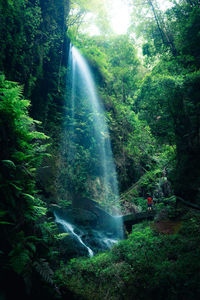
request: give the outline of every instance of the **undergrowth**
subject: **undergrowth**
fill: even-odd
[[[66,266],[62,265],[56,274],[56,280],[64,294],[66,286],[80,299],[107,299],[111,300],[132,299],[165,299],[169,300],[174,299],[196,299],[200,294],[200,288],[199,284],[200,276],[200,225],[199,212],[189,211],[185,216],[180,219],[181,226],[178,232],[172,235],[164,235],[150,228],[150,223],[146,223],[135,225],[133,231],[129,236],[127,240],[123,240],[113,247],[111,251],[99,254],[90,259],[83,258],[77,259],[72,259]]]

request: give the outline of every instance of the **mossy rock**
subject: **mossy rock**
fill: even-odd
[[[89,211],[82,209],[73,209],[72,212],[72,214],[74,221],[76,224],[84,226],[91,225],[95,226],[97,223],[97,216],[93,213]]]

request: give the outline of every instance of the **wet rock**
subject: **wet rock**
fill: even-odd
[[[58,206],[54,206],[54,210],[55,220],[58,226],[58,230],[60,233],[67,232],[71,234],[60,241],[60,254],[63,259],[66,260],[73,257],[84,256],[91,256],[91,249],[94,254],[105,251],[111,248],[121,235],[119,226],[117,226],[118,222],[120,224],[118,217],[113,217],[106,212],[101,209],[97,208],[94,212],[81,208],[74,208],[62,209]]]
[[[83,256],[88,256],[88,251],[73,235],[69,234],[69,235],[65,237],[61,240],[59,242],[59,253],[63,260],[66,261],[67,261],[72,258]]]
[[[80,225],[85,226],[96,226],[97,222],[97,216],[93,213],[84,209],[72,209],[74,208],[63,209],[57,206],[54,206],[53,209],[54,213],[58,214],[61,217],[71,223]]]
[[[89,211],[82,209],[73,209],[72,212],[73,219],[75,224],[86,226],[86,225],[90,225],[95,226],[97,223],[97,216],[93,213]]]

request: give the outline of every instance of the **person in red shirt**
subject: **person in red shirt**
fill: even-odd
[[[147,199],[147,204],[149,212],[150,211],[152,210],[153,200],[151,196],[150,195]]]

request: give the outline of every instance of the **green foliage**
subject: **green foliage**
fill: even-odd
[[[17,80],[21,82],[27,81],[28,84],[30,77],[30,84],[31,86],[31,76],[33,71],[35,77],[37,73],[37,69],[34,68],[34,64],[37,64],[37,60],[38,50],[34,43],[36,39],[40,38],[39,29],[41,21],[41,10],[38,5],[39,1],[35,1],[34,5],[31,1],[19,0],[21,1],[1,1],[0,7],[1,23],[0,38],[1,36],[2,46],[0,52],[1,59],[0,64],[0,70],[6,70],[6,75],[14,80],[18,79]],[[29,87],[26,88],[30,89],[30,85]]]
[[[0,207],[1,244],[1,260],[2,264],[1,275],[1,288],[6,294],[6,299],[10,297],[10,286],[8,287],[7,278],[16,283],[12,294],[23,296],[25,293],[27,298],[31,297],[30,293],[37,295],[42,277],[44,281],[49,282],[48,277],[34,265],[34,262],[41,263],[43,269],[52,263],[52,258],[56,258],[58,253],[54,250],[56,229],[46,215],[48,206],[40,199],[36,186],[36,176],[42,161],[50,159],[47,148],[51,145],[47,143],[48,136],[40,131],[45,129],[45,133],[55,136],[60,141],[59,128],[61,120],[64,90],[63,85],[65,80],[67,44],[65,33],[66,28],[64,23],[68,8],[69,1],[53,0],[29,1],[23,0],[15,1],[11,0],[7,1],[2,0],[0,4],[0,17],[1,21],[0,36],[1,40],[0,57],[0,185],[1,202]],[[34,121],[34,116],[44,122]],[[46,263],[41,262],[41,257],[46,258]],[[56,148],[56,141],[50,146]],[[13,81],[7,81],[2,74],[5,74],[7,79]],[[31,101],[26,100],[27,96]],[[24,279],[26,288],[24,288]]]
[[[134,197],[131,202],[132,202],[137,206],[140,211],[146,211],[147,209],[147,200],[145,198],[141,197]]]
[[[178,93],[177,88],[179,84],[178,78],[172,78],[168,76],[159,76],[154,77],[151,75],[145,78],[142,85],[141,92],[137,100],[139,102],[141,113],[140,118],[145,119],[152,130],[153,135],[157,135],[160,140],[168,143],[173,144],[174,140],[174,133],[173,114],[174,110],[172,110],[171,105],[171,100],[177,98]],[[170,94],[168,93],[170,89]]]
[[[33,206],[35,201],[33,194],[35,192],[34,188],[35,180],[34,182],[35,171],[41,162],[41,159],[44,157],[47,145],[42,144],[42,139],[46,140],[47,136],[34,130],[35,124],[34,120],[28,116],[28,109],[30,102],[22,98],[22,88],[13,82],[6,81],[2,75],[1,78],[1,86],[0,90],[1,94],[0,112],[1,118],[0,124],[1,138],[1,148],[2,150],[0,156],[2,164],[1,183],[1,194],[4,200],[1,207],[11,205],[18,215],[17,210],[17,199],[21,199],[20,204],[22,209]],[[16,216],[10,213],[11,220],[16,221]]]
[[[48,282],[53,285],[54,283],[53,279],[54,273],[52,269],[50,267],[48,261],[47,261],[44,259],[40,259],[39,261],[35,261],[33,264],[34,267],[41,276],[46,282]]]
[[[191,178],[194,171],[194,166],[193,162],[190,170],[189,161],[191,165],[191,158],[190,151],[192,151],[198,166],[198,160],[199,162],[197,151],[199,147],[197,140],[199,124],[198,126],[197,115],[198,107],[196,94],[199,89],[199,85],[197,81],[199,77],[199,72],[195,72],[191,74],[176,76],[163,75],[161,76],[152,74],[145,79],[142,86],[140,95],[138,97],[138,106],[140,111],[139,115],[141,119],[146,119],[152,131],[152,133],[160,143],[165,143],[169,145],[173,148],[176,145],[178,168],[175,176],[176,183],[174,184],[176,192],[183,195],[185,193],[185,197],[190,197],[186,189],[190,189],[190,193],[194,195],[198,192],[193,190],[196,188],[184,188],[185,184],[181,184],[183,173],[185,173],[186,168],[188,169],[187,174],[191,174]],[[198,171],[195,171],[196,177],[199,178]]]
[[[61,240],[70,234],[66,233],[59,233],[61,234],[57,234],[56,237],[58,240]]]
[[[2,271],[3,276],[15,273],[26,281],[30,281],[31,275],[35,268],[40,274],[42,278],[48,282],[52,283],[52,274],[47,272],[49,264],[47,261],[41,262],[41,270],[37,263],[44,254],[51,261],[51,256],[56,255],[53,251],[55,229],[46,216],[47,208],[44,202],[38,198],[36,187],[36,171],[46,153],[48,145],[45,141],[49,138],[44,134],[36,130],[37,122],[32,119],[27,112],[31,102],[22,98],[22,88],[16,83],[5,80],[4,76],[0,76],[0,149],[1,147],[0,160],[1,167],[0,176],[0,186],[1,202],[0,206],[1,228],[0,238],[4,241],[1,246],[1,252],[4,263]],[[43,247],[49,249],[44,251]]]
[[[16,234],[16,237],[13,244],[13,250],[11,250],[9,254],[8,254],[10,258],[10,264],[14,271],[19,274],[23,273],[23,272],[31,267],[30,265],[32,262],[32,258],[34,254],[36,251],[36,247],[34,243],[36,241],[36,237],[32,236],[25,236],[24,232],[22,231],[21,231]]]
[[[199,279],[199,232],[200,228],[199,219],[199,213],[192,212],[185,216],[185,217],[179,234],[169,235],[161,235],[151,230],[146,223],[142,225],[135,225],[133,232],[127,240],[121,242],[112,248],[110,252],[97,255],[91,259],[73,259],[67,266],[63,266],[57,273],[57,279],[62,288],[66,284],[74,293],[87,299],[102,299],[106,297],[110,299],[130,299],[134,298],[139,299],[177,299],[181,298],[185,299],[198,297],[200,292],[198,283]]]
[[[88,32],[88,28],[94,28],[94,27],[98,28],[98,31],[104,34],[110,32],[111,30],[108,17],[108,12],[107,12],[105,3],[100,0],[92,0],[89,2],[85,0],[74,0],[70,1],[70,11],[69,16],[67,21],[68,29],[68,37],[69,35],[71,41],[74,42],[81,32]]]

